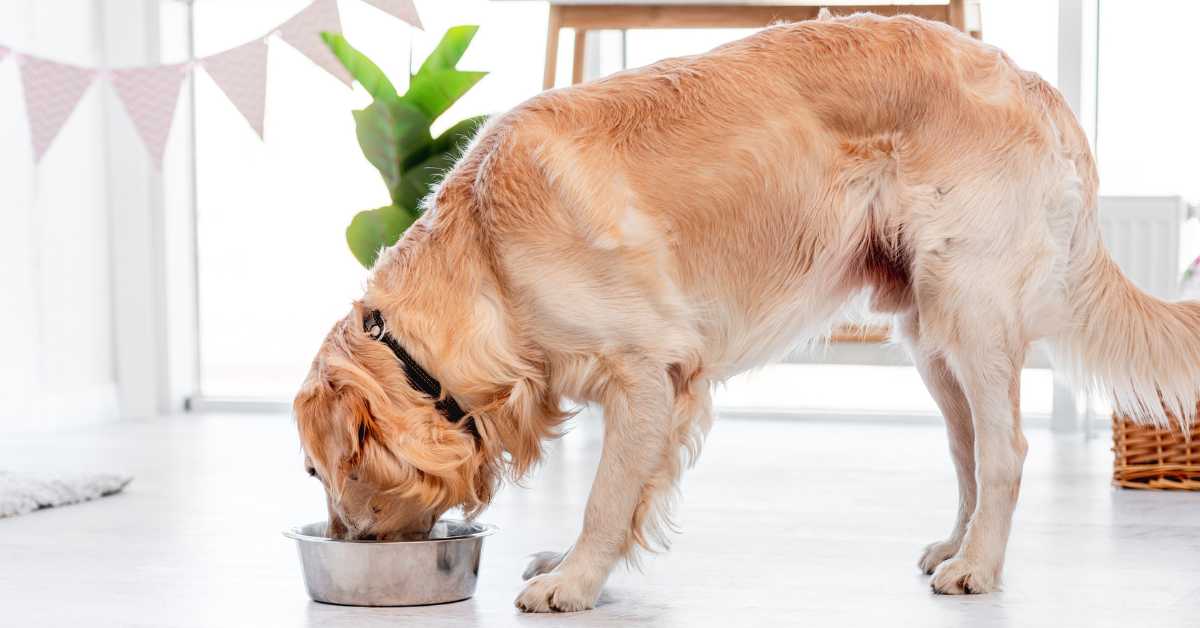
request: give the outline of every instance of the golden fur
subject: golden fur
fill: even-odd
[[[836,313],[856,294],[870,292],[873,309],[897,315],[897,331],[946,417],[960,488],[960,512],[949,539],[928,546],[920,561],[939,593],[985,592],[997,588],[1025,451],[1019,416],[1019,372],[1030,342],[1047,338],[1089,384],[1112,395],[1121,407],[1164,422],[1163,405],[1190,421],[1200,381],[1200,304],[1165,304],[1139,292],[1122,277],[1102,248],[1095,216],[1097,175],[1085,137],[1058,92],[995,49],[942,26],[911,17],[856,16],[773,27],[707,54],[665,61],[574,88],[546,92],[490,122],[430,198],[425,215],[377,261],[362,302],[330,332],[295,403],[304,448],[330,496],[331,524],[344,535],[373,537],[421,531],[450,506],[474,513],[487,504],[501,475],[518,478],[539,460],[542,441],[557,435],[565,399],[593,402],[605,409],[605,446],[579,539],[568,552],[538,555],[517,605],[529,611],[591,608],[612,566],[636,547],[666,546],[669,504],[682,468],[695,459],[711,422],[711,384],[783,356],[800,343],[822,336]],[[475,418],[480,438],[439,415],[431,401],[409,387],[391,352],[361,329],[365,308],[380,309],[395,336]]]

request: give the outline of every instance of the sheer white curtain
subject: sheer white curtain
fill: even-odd
[[[17,51],[0,64],[0,365],[0,432],[39,430],[130,417],[152,416],[181,405],[182,394],[171,388],[180,370],[173,359],[187,356],[189,343],[176,332],[191,320],[186,308],[168,307],[168,275],[188,276],[172,266],[177,255],[189,251],[171,240],[172,228],[190,227],[165,210],[166,199],[187,190],[188,143],[186,101],[181,106],[162,169],[153,166],[125,110],[101,76],[90,86],[39,163],[34,165],[18,62],[21,53],[88,68],[124,67],[153,64],[166,57],[181,61],[185,51],[159,39],[166,23],[179,30],[187,8],[181,3],[156,0],[7,0],[0,3],[0,43]]]
[[[113,372],[109,262],[110,255],[103,147],[103,94],[93,85],[38,167],[33,164],[17,62],[10,56],[0,67],[0,213],[0,431],[40,429],[58,425],[111,418],[116,412],[116,391]],[[0,45],[70,63],[93,66],[98,63],[101,45],[92,4],[75,0],[29,0],[0,3]]]

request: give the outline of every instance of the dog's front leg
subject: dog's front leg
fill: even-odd
[[[634,515],[645,485],[654,472],[667,445],[673,392],[666,370],[636,363],[622,365],[616,368],[601,397],[605,418],[604,442],[600,463],[587,504],[582,531],[573,547],[552,571],[532,577],[514,603],[521,609],[529,612],[578,611],[594,607],[607,576],[616,563],[632,549]]]

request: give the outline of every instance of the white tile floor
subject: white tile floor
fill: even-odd
[[[1119,491],[1109,488],[1107,443],[1033,431],[1023,494],[1010,546],[1006,591],[981,597],[935,597],[914,566],[920,546],[946,533],[954,506],[952,475],[940,427],[719,420],[698,467],[689,476],[679,517],[683,530],[670,553],[646,559],[643,573],[620,570],[612,578],[596,610],[567,616],[522,616],[512,606],[527,553],[567,546],[575,533],[598,452],[597,432],[587,419],[553,449],[552,459],[526,489],[507,487],[483,519],[503,527],[485,546],[478,596],[464,603],[424,608],[364,609],[318,605],[306,599],[294,550],[278,531],[286,525],[321,517],[321,490],[303,472],[291,421],[278,416],[190,417],[112,425],[59,435],[6,436],[0,440],[0,467],[8,469],[75,468],[129,471],[138,477],[124,496],[0,521],[0,626],[461,626],[574,625],[735,626],[768,625],[843,626],[1200,627],[1200,495]]]

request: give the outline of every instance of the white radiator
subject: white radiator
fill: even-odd
[[[1100,197],[1099,216],[1104,242],[1113,258],[1128,277],[1143,290],[1159,298],[1171,300],[1178,298],[1179,291],[1182,230],[1188,209],[1181,197]]]

